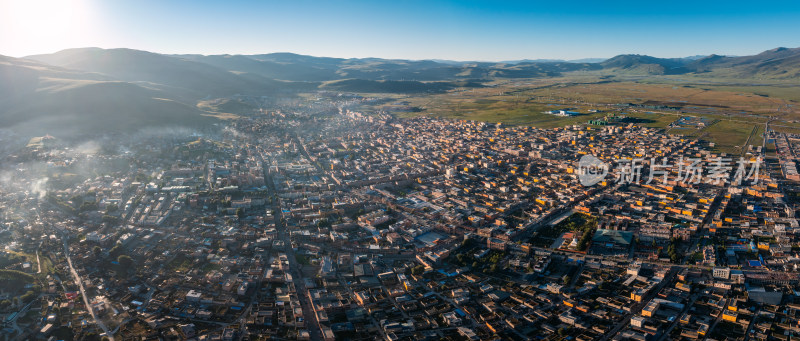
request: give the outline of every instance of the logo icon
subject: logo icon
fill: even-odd
[[[600,182],[607,176],[609,169],[608,165],[593,155],[587,154],[582,156],[578,164],[578,177],[582,186],[592,186]]]

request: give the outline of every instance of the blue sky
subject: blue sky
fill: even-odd
[[[625,53],[647,54],[662,57],[678,57],[702,54],[746,55],[781,46],[800,47],[800,1],[675,1],[660,3],[645,1],[485,1],[293,1],[244,1],[70,0],[1,0],[0,5],[0,54],[15,56],[54,52],[65,48],[93,46],[106,48],[125,47],[165,53],[242,54],[289,52],[321,56],[402,58],[413,59],[500,60],[550,58],[571,59],[612,56]]]

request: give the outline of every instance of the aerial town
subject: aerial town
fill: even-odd
[[[320,94],[301,103],[281,105],[231,120],[215,131],[166,136],[140,136],[110,144],[106,140],[69,148],[50,135],[37,138],[2,161],[0,199],[0,315],[4,340],[645,340],[794,340],[800,336],[800,237],[797,158],[800,136],[765,129],[763,136],[776,150],[746,145],[737,156],[715,151],[713,143],[617,120],[547,129],[433,117],[399,118],[387,113],[355,110],[353,104],[370,98],[344,94]],[[589,185],[582,180],[592,172],[581,161],[591,156],[605,172]]]

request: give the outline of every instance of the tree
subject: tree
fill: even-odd
[[[97,203],[95,202],[84,202],[80,205],[79,210],[81,212],[83,212],[97,209]]]
[[[102,249],[98,246],[94,246],[92,250],[92,254],[93,253],[95,257],[99,257],[102,251]]]
[[[585,230],[582,236],[577,245],[577,249],[580,251],[585,251],[588,247],[589,243],[593,237],[592,228]]]
[[[237,217],[240,219],[244,218],[245,217],[245,213],[243,209],[241,208],[237,208],[236,213]]]
[[[84,340],[95,341],[102,341],[100,337],[97,333],[93,332],[90,332],[85,335]]]
[[[296,255],[296,261],[302,265],[306,265],[310,264],[309,258],[304,255]]]
[[[492,264],[489,268],[488,271],[491,273],[493,273],[497,271],[497,266],[496,264]]]
[[[489,263],[495,264],[501,261],[504,256],[502,253],[493,253],[489,258]]]
[[[123,250],[122,244],[121,243],[117,243],[110,249],[109,254],[112,257],[120,256],[119,255]]]
[[[570,284],[572,279],[571,276],[567,275],[563,277],[563,283],[564,285],[568,285]]]
[[[119,218],[111,215],[105,214],[102,218],[102,222],[110,225],[114,225],[118,223],[119,222]]]
[[[20,299],[23,303],[27,304],[28,303],[34,299],[36,295],[34,291],[27,291],[25,294],[20,297]]]
[[[83,202],[83,197],[80,195],[77,194],[70,197],[69,201],[75,204],[79,204],[79,203]]]
[[[678,263],[680,260],[681,256],[679,252],[677,250],[677,245],[678,241],[676,238],[672,238],[669,245],[668,244],[667,253],[673,263]]]
[[[131,257],[127,255],[121,255],[117,258],[117,262],[119,263],[120,268],[126,271],[133,265],[133,261]]]

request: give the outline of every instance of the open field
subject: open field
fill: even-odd
[[[789,127],[778,125],[776,126],[770,126],[770,129],[780,132],[794,134],[800,134],[800,127]]]
[[[708,134],[706,138],[711,141],[713,141],[718,145],[716,149],[721,152],[736,154],[740,154],[742,145],[746,142],[756,126],[757,125],[749,125],[741,122],[727,121],[719,121],[704,129],[703,130],[704,133]]]
[[[796,102],[800,102],[800,85],[796,81],[788,80],[778,80],[774,79],[766,80],[745,80],[734,78],[709,78],[699,75],[682,75],[678,76],[663,76],[640,79],[638,81],[643,83],[658,84],[665,84],[683,86],[691,86],[710,89],[710,90],[752,94],[764,97],[771,97]]]
[[[27,253],[19,251],[9,250],[5,250],[5,252],[19,256],[25,258],[25,261],[30,262],[32,268],[34,273],[38,273],[39,264],[37,261],[37,257],[35,253]],[[54,269],[52,262],[46,255],[40,253],[39,261],[41,261],[42,276],[46,276],[46,275],[51,273]]]
[[[540,128],[551,128],[576,124],[585,124],[590,120],[602,119],[610,114],[626,113],[627,118],[621,123],[632,123],[652,128],[663,129],[669,133],[703,138],[715,143],[717,152],[742,154],[745,141],[754,146],[762,145],[763,124],[772,117],[775,130],[800,133],[800,89],[794,84],[777,82],[770,84],[737,84],[730,80],[693,78],[686,80],[675,78],[660,78],[654,81],[646,77],[615,77],[586,72],[557,78],[496,81],[482,88],[462,88],[438,94],[390,95],[392,101],[366,108],[373,110],[387,110],[399,117],[429,116],[503,123],[511,125],[525,125]],[[704,127],[670,127],[671,123],[685,116],[699,117],[709,123]],[[565,109],[582,113],[571,117],[562,117],[544,113],[545,111]],[[599,113],[589,113],[590,109],[603,111]],[[403,108],[415,108],[410,111]]]

